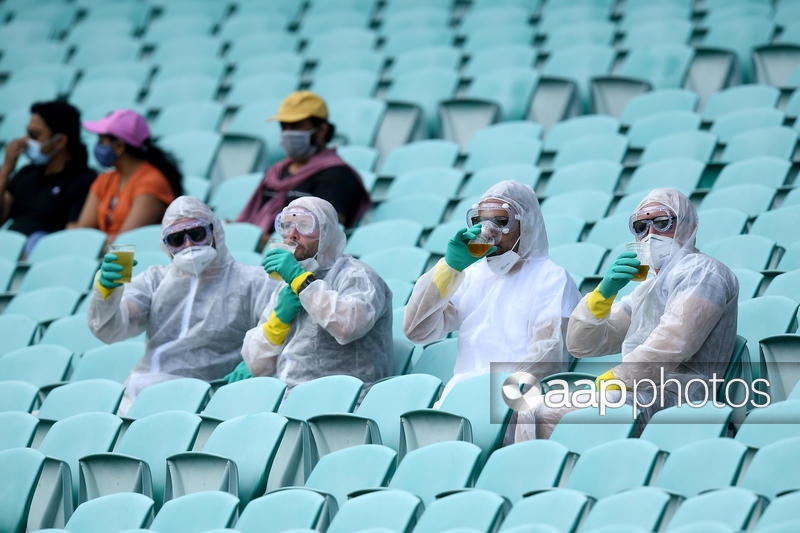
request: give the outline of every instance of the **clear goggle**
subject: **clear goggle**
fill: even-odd
[[[213,224],[200,224],[193,222],[189,225],[183,226],[177,225],[169,229],[170,232],[163,237],[163,241],[169,250],[176,251],[182,247],[187,237],[194,245],[208,245],[212,243],[213,237]]]
[[[291,231],[294,227],[301,235],[309,237],[315,235],[317,228],[317,222],[316,218],[312,213],[304,211],[285,211],[278,214],[275,219],[274,226],[276,232],[283,237],[287,236]]]
[[[520,217],[508,203],[498,203],[494,204],[475,204],[467,213],[467,223],[469,228],[477,224],[481,224],[488,223],[494,225],[498,230],[504,234],[509,233]]]
[[[649,232],[651,227],[658,233],[667,233],[673,228],[677,220],[677,216],[668,206],[658,205],[641,209],[633,214],[629,221],[629,230],[637,237],[643,237]]]

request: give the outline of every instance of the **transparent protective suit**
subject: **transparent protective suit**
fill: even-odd
[[[318,252],[314,258],[299,261],[302,267],[312,272],[316,279],[298,294],[303,309],[292,322],[288,335],[281,345],[271,344],[260,325],[247,332],[241,354],[253,375],[274,375],[286,382],[289,387],[320,377],[335,374],[350,374],[365,382],[365,390],[374,382],[391,374],[392,338],[392,324],[391,291],[381,277],[368,265],[343,253],[346,242],[345,234],[339,225],[336,211],[330,203],[315,197],[301,197],[291,202],[287,208],[299,206],[313,213],[320,225]],[[274,310],[284,282],[278,282],[272,288],[268,302],[263,308],[260,323],[266,322]]]
[[[515,363],[518,370],[530,372],[540,378],[553,373],[567,370],[570,357],[565,346],[565,335],[568,317],[581,296],[567,270],[550,260],[547,236],[537,197],[530,186],[508,179],[489,188],[480,200],[496,199],[509,204],[520,216],[520,236],[516,250],[481,259],[462,271],[452,269],[443,258],[416,282],[404,314],[404,332],[414,343],[425,344],[442,338],[450,332],[458,330],[458,353],[453,377],[448,384],[448,390],[457,382],[472,376],[489,372],[491,362]]]
[[[271,281],[262,268],[236,263],[226,246],[223,224],[204,203],[194,197],[180,196],[169,205],[162,220],[162,232],[181,220],[192,219],[213,225],[213,244],[216,248],[216,258],[196,277],[178,268],[175,264],[150,266],[124,286],[114,289],[105,300],[95,285],[88,307],[88,324],[93,333],[104,342],[112,343],[146,332],[146,349],[144,357],[134,368],[126,383],[126,396],[120,409],[123,414],[132,399],[145,387],[165,380],[184,377],[212,380],[224,377],[241,361],[240,352],[245,333],[257,324],[260,312],[268,302],[271,287],[278,284]],[[162,240],[161,248],[171,256]]]

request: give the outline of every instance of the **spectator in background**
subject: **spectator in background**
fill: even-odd
[[[323,99],[310,91],[297,91],[287,96],[281,104],[277,114],[268,120],[279,120],[281,127],[281,145],[287,157],[271,166],[235,221],[252,223],[262,228],[261,248],[265,244],[273,230],[273,225],[276,215],[295,198],[303,196],[313,196],[327,200],[336,208],[339,223],[349,228],[370,208],[370,198],[358,173],[340,158],[334,149],[326,146],[334,137],[335,126],[328,121],[328,109]]]
[[[297,243],[294,252],[280,249],[269,250],[264,261],[265,271],[279,274],[284,281],[272,288],[268,305],[264,306],[260,324],[249,331],[245,337],[242,353],[244,362],[226,379],[230,382],[256,375],[275,375],[290,387],[319,377],[336,374],[349,374],[365,382],[362,396],[373,383],[392,374],[392,293],[382,278],[368,265],[343,253],[347,239],[338,222],[336,211],[328,201],[312,197],[303,197],[293,201],[276,217],[275,228],[284,241]]]
[[[123,416],[142,388],[156,383],[181,377],[192,377],[207,380],[222,378],[241,361],[242,342],[247,331],[258,323],[260,311],[265,308],[272,293],[279,282],[270,280],[262,267],[245,265],[235,262],[226,246],[223,224],[204,203],[194,197],[182,196],[173,201],[167,209],[162,222],[162,248],[172,259],[171,265],[152,265],[123,286],[119,281],[122,268],[114,254],[105,255],[89,301],[88,322],[91,331],[100,339],[109,344],[147,332],[145,356],[134,368],[128,379],[120,412]]]
[[[0,169],[0,224],[9,219],[14,219],[8,228],[29,236],[25,249],[26,256],[40,237],[48,233],[75,226],[92,182],[97,174],[87,166],[87,149],[81,140],[80,113],[74,106],[62,101],[35,102],[30,109],[31,115],[26,135],[8,142],[5,151],[5,158]],[[24,153],[32,162],[14,173],[19,156]]]
[[[167,207],[174,199],[182,194],[182,174],[172,159],[151,141],[149,128],[144,118],[133,110],[124,109],[115,111],[100,120],[83,122],[84,129],[99,134],[98,142],[94,148],[94,154],[99,165],[114,168],[99,175],[92,185],[78,221],[78,227],[98,228],[108,234],[107,244],[111,243],[119,233],[142,226],[160,223]]]

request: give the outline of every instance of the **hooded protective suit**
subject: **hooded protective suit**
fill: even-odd
[[[507,179],[489,188],[480,200],[494,198],[508,203],[520,216],[520,236],[517,250],[482,259],[461,271],[450,268],[443,258],[417,281],[405,310],[403,327],[407,337],[416,343],[425,344],[443,338],[447,333],[458,330],[458,353],[453,378],[448,384],[448,389],[457,382],[472,376],[489,372],[491,362],[519,363],[518,368],[540,377],[567,370],[570,357],[564,340],[568,317],[581,295],[567,271],[549,259],[547,235],[537,198],[530,186]],[[439,286],[447,286],[443,295]]]
[[[274,375],[292,387],[300,383],[324,376],[338,374],[352,375],[364,381],[366,389],[374,382],[390,375],[392,366],[392,322],[391,291],[381,277],[368,265],[348,255],[342,255],[347,239],[339,225],[336,211],[329,202],[315,197],[301,197],[291,202],[287,207],[301,207],[313,213],[320,226],[318,251],[315,257],[299,262],[304,269],[313,273],[316,279],[298,294],[303,308],[291,324],[291,328],[283,344],[275,345],[267,339],[260,324],[247,332],[242,350],[242,356],[253,375]],[[271,293],[260,320],[261,325],[267,321],[275,308],[284,282],[278,281],[271,289]]]
[[[146,332],[146,354],[134,368],[126,383],[126,396],[120,409],[123,415],[127,405],[145,387],[166,380],[182,377],[192,377],[207,380],[222,378],[241,361],[240,352],[245,332],[258,323],[259,312],[267,303],[271,288],[279,284],[269,279],[263,268],[236,263],[225,245],[223,224],[204,203],[193,197],[183,196],[174,200],[168,207],[162,220],[162,232],[177,221],[184,219],[196,219],[212,225],[216,258],[197,276],[189,275],[174,264],[150,266],[129,283],[112,291],[105,300],[96,283],[88,306],[88,326],[97,337],[107,343],[116,342]],[[162,241],[162,249],[169,253]]]
[[[738,307],[738,280],[730,269],[715,259],[698,251],[695,246],[698,217],[696,209],[685,195],[674,189],[656,189],[647,195],[637,207],[637,211],[646,205],[656,203],[669,207],[678,216],[669,256],[657,274],[653,272],[628,295],[613,303],[607,316],[598,317],[590,309],[591,294],[584,297],[571,315],[567,336],[567,346],[575,357],[589,357],[621,352],[623,362],[612,369],[614,375],[632,389],[634,380],[650,379],[660,383],[662,369],[666,379],[676,380],[663,389],[663,404],[660,391],[654,404],[639,413],[637,421],[640,431],[656,410],[678,404],[679,395],[682,401],[703,402],[706,389],[712,398],[716,387],[709,381],[715,373],[720,380],[724,377],[736,339]],[[540,410],[537,414],[537,437],[547,437],[564,412],[545,412]],[[637,387],[639,405],[645,405],[651,402],[656,391]],[[690,380],[702,380],[708,388],[696,381],[687,387]],[[628,402],[632,403],[633,393],[627,392]]]

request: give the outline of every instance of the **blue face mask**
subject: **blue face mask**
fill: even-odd
[[[117,155],[114,151],[112,145],[104,145],[99,143],[94,146],[94,156],[98,163],[104,167],[112,167],[117,159]]]

